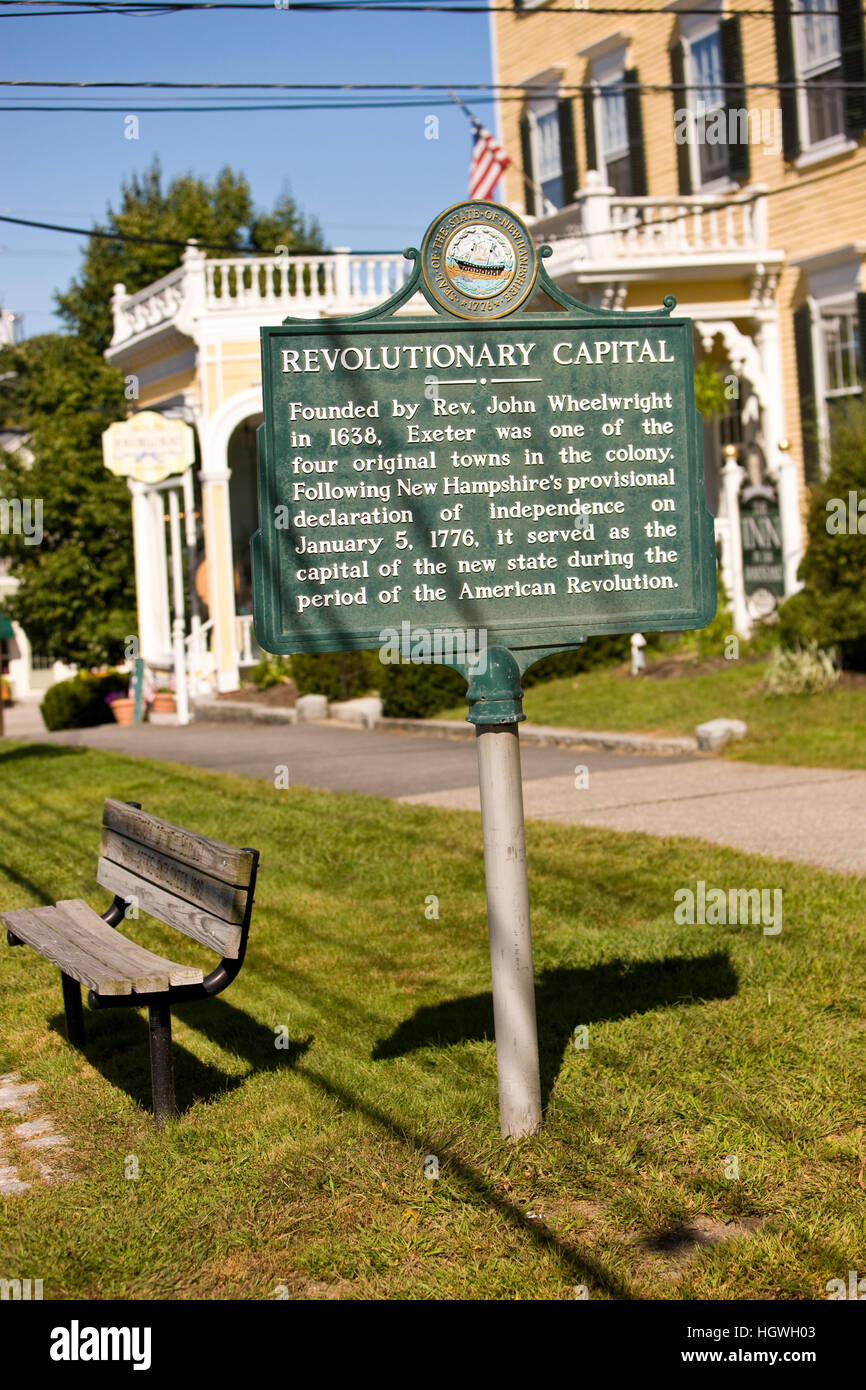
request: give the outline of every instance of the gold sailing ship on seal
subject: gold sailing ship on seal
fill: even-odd
[[[485,227],[468,231],[455,240],[448,249],[446,260],[446,271],[453,283],[466,292],[487,295],[498,290],[514,270],[514,257],[508,242],[503,238],[492,235]]]

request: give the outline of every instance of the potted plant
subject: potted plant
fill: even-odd
[[[176,714],[177,710],[175,696],[172,690],[168,687],[159,687],[154,695],[151,707],[151,713],[159,715],[166,714]]]
[[[121,725],[131,725],[134,719],[135,699],[120,692],[110,692],[105,697],[105,702],[109,707],[116,722]]]

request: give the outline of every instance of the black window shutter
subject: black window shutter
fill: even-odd
[[[735,15],[720,21],[720,39],[723,80],[725,87],[725,101],[727,112],[746,112],[746,103],[740,22],[740,17]],[[740,181],[747,181],[750,174],[750,153],[748,141],[748,119],[744,123],[727,115],[728,149],[728,171],[731,178]],[[731,140],[731,134],[747,137]]]
[[[536,201],[533,185],[534,175],[533,171],[531,126],[528,112],[524,111],[520,119],[520,137],[522,161],[524,178],[524,203],[526,214],[534,217],[536,209]]]
[[[792,22],[790,11],[790,0],[773,0],[773,6],[778,79],[781,84],[797,81]],[[790,162],[801,153],[801,145],[797,106],[797,92],[792,88],[781,87],[779,91],[779,101],[782,113],[783,157]]]
[[[672,93],[675,113],[675,129],[677,128],[676,113],[688,107],[688,96],[684,89],[685,77],[685,54],[682,42],[678,42],[670,51],[671,78],[674,89]],[[677,157],[679,192],[682,197],[692,193],[691,172],[688,142],[677,144]]]
[[[814,370],[811,333],[811,313],[808,303],[803,303],[794,313],[794,337],[802,435],[805,481],[810,485],[818,480],[820,476]]]
[[[626,110],[630,163],[631,185],[631,195],[637,197],[647,196],[647,182],[645,152],[638,71],[635,67],[624,72]]]
[[[558,101],[557,108],[563,192],[563,207],[575,203],[578,187],[578,170],[573,111],[571,99],[563,98]]]
[[[861,391],[866,401],[866,293],[860,292],[857,296],[857,321],[859,333],[859,366]]]
[[[589,170],[598,171],[598,158],[595,125],[595,90],[588,86],[583,93],[583,103],[587,169]]]
[[[846,83],[866,83],[866,33],[861,0],[837,0],[840,32],[842,81]],[[844,94],[846,135],[852,139],[858,139],[866,129],[866,91],[862,87],[858,90],[848,89]]]

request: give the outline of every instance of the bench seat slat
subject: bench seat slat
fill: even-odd
[[[102,831],[101,854],[106,858],[173,895],[182,898],[230,923],[239,924],[244,920],[248,890],[223,883],[217,879],[189,865],[104,827]]]
[[[83,900],[63,900],[54,906],[18,910],[3,915],[3,922],[14,934],[68,974],[100,995],[123,995],[166,992],[171,984],[201,982],[201,969],[181,965],[156,955],[119,934],[105,923]]]
[[[242,926],[228,922],[168,892],[136,874],[106,858],[100,858],[97,870],[97,880],[99,884],[128,901],[135,899],[141,909],[180,931],[226,958],[233,959],[238,957],[242,938]]]
[[[132,983],[126,978],[127,971],[115,971],[102,959],[62,929],[58,931],[52,923],[44,919],[44,910],[19,909],[2,915],[3,923],[13,934],[67,974],[98,993],[109,995],[128,995],[132,993]]]
[[[211,876],[221,882],[244,889],[250,886],[256,856],[253,851],[233,848],[220,842],[191,832],[109,797],[104,803],[103,824],[107,829]]]
[[[118,961],[125,960],[138,972],[149,969],[157,975],[166,974],[170,985],[201,983],[204,974],[199,967],[182,964],[156,954],[107,925],[99,915],[83,900],[61,900],[55,905],[61,912],[113,952]]]

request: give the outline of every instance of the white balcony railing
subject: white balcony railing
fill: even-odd
[[[182,266],[134,295],[127,295],[123,285],[116,285],[112,302],[114,321],[113,348],[148,330],[175,324],[180,332],[193,337],[195,321],[203,315],[255,314],[262,320],[289,316],[310,317],[358,313],[387,299],[399,289],[414,267],[400,254],[354,254],[342,249],[327,254],[311,255],[209,259],[191,242],[184,253]]]
[[[555,276],[564,258],[584,268],[631,262],[639,269],[641,262],[659,259],[708,267],[763,258],[769,251],[765,200],[759,188],[728,195],[692,195],[673,198],[619,196],[604,185],[598,173],[590,172],[573,205],[546,216],[532,219],[532,233],[537,242],[550,242],[555,253],[548,267]]]
[[[127,295],[123,285],[115,285],[113,349],[144,332],[171,326],[194,338],[196,321],[206,316],[251,315],[261,323],[292,315],[311,317],[355,314],[375,306],[396,293],[413,268],[400,253],[363,255],[341,248],[331,253],[210,259],[190,241],[179,268],[134,295]],[[546,268],[554,279],[564,273],[648,268],[653,260],[674,268],[740,266],[781,258],[781,253],[769,251],[765,200],[759,187],[728,195],[695,195],[673,198],[618,196],[591,170],[572,205],[548,216],[529,219],[536,242],[550,242],[554,253]]]

